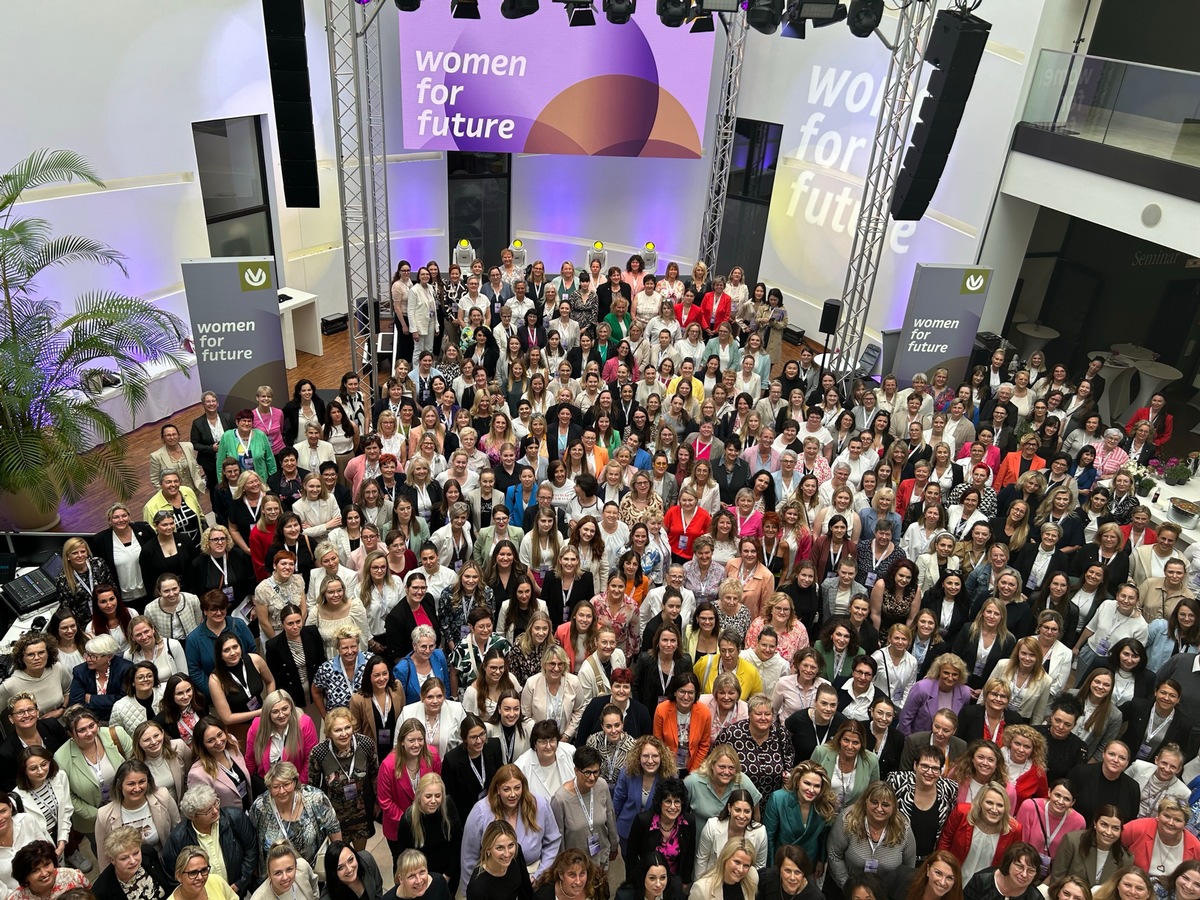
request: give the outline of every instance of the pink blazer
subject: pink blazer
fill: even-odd
[[[299,757],[292,757],[285,749],[283,760],[294,764],[298,770],[301,783],[308,784],[308,768],[310,752],[319,741],[314,723],[306,713],[300,713],[300,738]],[[252,720],[248,731],[245,750],[246,762],[251,775],[258,775],[265,778],[270,765],[266,758],[259,758],[254,748],[262,717]]]
[[[377,792],[383,818],[383,831],[386,838],[393,840],[398,839],[398,826],[402,816],[415,800],[414,787],[404,771],[397,774],[396,767],[396,755],[394,751],[386,756],[380,765],[377,778]],[[429,746],[429,751],[432,758],[432,764],[422,761],[419,768],[420,776],[433,772],[439,774],[441,770],[441,761],[436,748]]]

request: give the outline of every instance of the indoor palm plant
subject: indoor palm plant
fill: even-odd
[[[42,294],[36,281],[47,269],[78,263],[113,265],[126,272],[122,254],[96,239],[72,235],[54,236],[46,219],[17,216],[17,204],[25,193],[47,185],[78,180],[104,187],[84,157],[69,151],[38,150],[0,177],[0,398],[0,508],[15,528],[54,525],[60,500],[75,502],[98,480],[126,500],[138,485],[136,468],[125,460],[122,429],[90,396],[103,376],[120,381],[117,389],[135,417],[148,392],[145,364],[166,361],[186,372],[181,346],[186,327],[180,318],[141,299],[107,290],[91,290],[66,303]]]

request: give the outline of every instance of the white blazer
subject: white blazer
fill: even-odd
[[[564,740],[570,740],[576,733],[587,701],[578,677],[570,673],[564,673],[560,690],[562,697],[562,712],[556,719]],[[539,672],[529,678],[524,686],[521,697],[521,707],[523,715],[537,722],[550,718],[549,694],[546,687],[544,674]]]
[[[56,844],[69,839],[72,818],[74,810],[67,774],[61,770],[48,780],[58,804],[56,834],[51,835],[52,842]],[[44,828],[48,828],[32,793],[18,786],[14,792],[20,796],[28,813],[38,818]]]
[[[447,751],[461,743],[460,729],[465,713],[463,705],[457,701],[445,700],[441,709],[437,740],[431,743],[437,750],[440,758],[444,759]],[[415,719],[423,725],[427,724],[423,704],[420,701],[403,706],[397,722],[402,723],[410,718]]]
[[[454,543],[452,536],[452,525],[446,524],[432,533],[430,540],[438,550],[440,565],[453,568]],[[473,555],[474,541],[470,520],[463,525],[463,532],[466,542],[466,556],[469,561]]]
[[[577,675],[585,698],[587,703],[597,697],[611,692],[611,683],[597,657],[593,654],[584,660]],[[612,669],[626,668],[626,659],[623,650],[616,648],[613,653],[611,660]]]
[[[328,462],[336,462],[336,455],[330,442],[321,438],[317,443],[318,465]],[[298,463],[301,468],[309,469],[309,456],[310,450],[307,439],[296,442],[293,446],[298,455]]]
[[[534,795],[542,798],[549,802],[552,798],[539,776],[540,766],[538,762],[536,748],[530,747],[516,760],[516,765],[525,776]],[[556,764],[559,777],[563,785],[574,779],[574,760],[575,746],[560,740],[556,750]]]

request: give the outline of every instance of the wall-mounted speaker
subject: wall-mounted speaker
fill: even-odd
[[[274,119],[283,185],[285,202],[288,207],[318,207],[320,203],[316,158],[315,137],[307,54],[303,0],[263,0],[264,23],[274,108]]]
[[[936,191],[955,140],[992,25],[981,19],[949,10],[938,13],[924,59],[936,68],[928,83],[928,93],[921,104],[911,142],[898,177],[891,209],[893,220],[916,221],[923,217]]]

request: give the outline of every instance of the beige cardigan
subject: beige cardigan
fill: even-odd
[[[160,845],[164,845],[172,829],[181,822],[180,812],[175,801],[164,788],[157,788],[154,792],[147,796],[151,817],[158,833]],[[103,871],[110,862],[104,848],[105,837],[113,829],[122,825],[122,819],[120,802],[115,799],[99,809],[96,819],[95,828],[96,853],[99,870]]]

